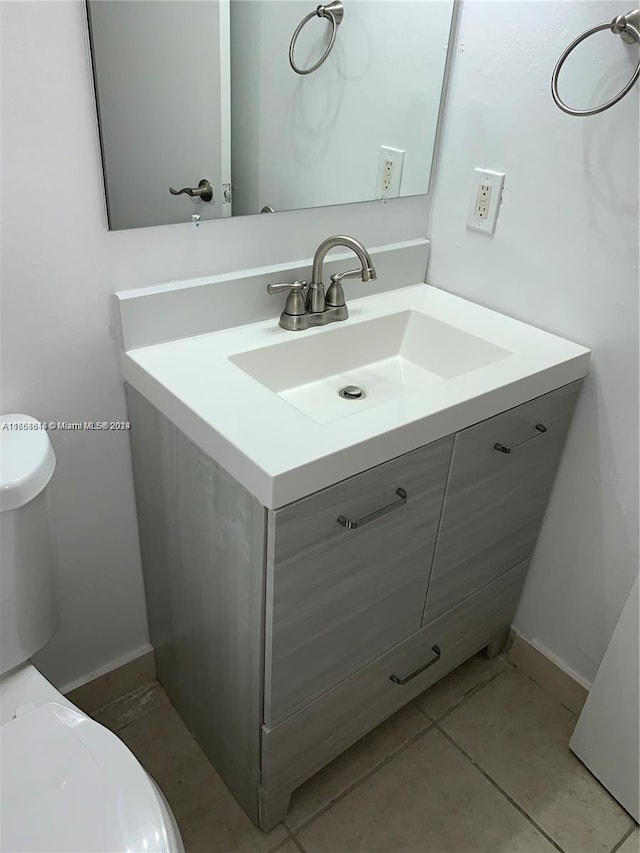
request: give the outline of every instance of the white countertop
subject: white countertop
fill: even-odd
[[[585,376],[590,350],[427,285],[419,284],[349,302],[350,318],[345,322],[300,332],[283,331],[274,319],[122,352],[122,377],[161,411],[199,447],[218,462],[268,508],[278,507]],[[294,339],[329,334],[337,327],[346,328],[378,317],[409,310],[419,311],[509,351],[509,357],[371,407],[327,424],[315,421],[232,363],[229,356]]]

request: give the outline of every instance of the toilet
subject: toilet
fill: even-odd
[[[46,432],[34,418],[20,414],[0,415],[0,812],[0,852],[13,853],[21,851],[90,853],[185,853],[176,821],[162,793],[125,745],[115,736],[68,701],[31,663],[29,658],[46,644],[58,626],[47,503],[47,487],[55,469],[55,455]]]

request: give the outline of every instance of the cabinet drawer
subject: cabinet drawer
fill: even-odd
[[[423,625],[432,620],[531,554],[538,534],[581,383],[577,381],[456,434]],[[503,453],[495,445],[511,450]],[[535,428],[540,423],[547,431]]]
[[[268,515],[265,663],[265,722],[272,727],[420,628],[442,499],[453,439],[448,437],[383,464]],[[358,524],[353,528],[342,526],[345,519]]]
[[[510,625],[526,574],[527,562],[510,571],[425,628],[421,630],[277,727],[263,726],[262,747],[262,788],[271,796],[295,788],[369,731],[448,672],[486,645],[498,631]],[[433,659],[433,664],[402,685],[391,680],[392,674],[402,681]],[[433,649],[435,645],[440,651],[439,660]]]

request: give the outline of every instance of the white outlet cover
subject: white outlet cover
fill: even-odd
[[[474,170],[467,214],[466,226],[468,230],[478,231],[488,236],[493,236],[495,231],[496,223],[501,203],[505,174],[489,170],[477,168]],[[481,184],[485,184],[491,187],[487,217],[477,216],[476,209],[478,195]]]
[[[380,199],[396,197],[400,196],[403,166],[404,166],[405,150],[395,148],[387,146],[381,146],[379,150],[379,156],[376,183],[375,198]],[[390,186],[385,188],[385,162],[391,162],[392,166]]]

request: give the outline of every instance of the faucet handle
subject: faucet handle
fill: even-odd
[[[331,281],[335,284],[339,284],[343,278],[355,278],[359,277],[364,282],[374,281],[377,277],[375,267],[369,266],[338,273],[331,275]]]
[[[359,268],[339,273],[334,274],[330,276],[331,282],[336,284],[340,283],[342,279],[346,278],[361,277],[363,272],[361,268]]]
[[[281,292],[289,291],[282,316],[287,315],[296,317],[303,316],[306,312],[306,306],[303,294],[307,286],[307,281],[296,281],[292,283],[284,283],[268,284],[267,289],[268,293],[273,295]]]
[[[326,306],[331,307],[340,307],[345,305],[344,292],[341,283],[342,279],[347,278],[359,278],[365,282],[375,280],[376,276],[376,272],[374,267],[363,267],[357,269],[349,270],[344,272],[331,275],[331,284],[327,292],[325,302]]]
[[[272,295],[288,290],[296,292],[304,289],[308,286],[308,281],[296,281],[292,283],[285,283],[267,284],[267,292]]]

